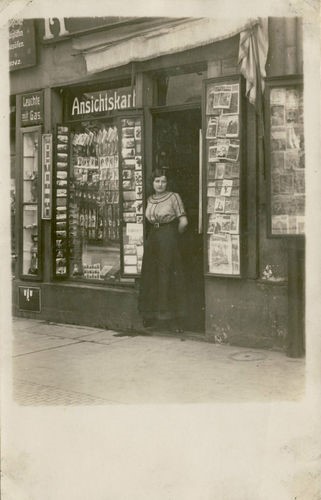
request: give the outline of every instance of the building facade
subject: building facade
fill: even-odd
[[[168,166],[173,189],[181,194],[189,219],[189,229],[182,237],[182,253],[186,272],[189,307],[185,327],[201,338],[238,345],[285,349],[290,356],[304,353],[304,212],[305,202],[304,169],[302,23],[298,18],[253,19],[223,23],[214,19],[168,18],[78,18],[15,21],[10,27],[10,123],[12,195],[13,315],[120,330],[139,330],[143,327],[137,309],[139,278],[146,234],[144,215],[145,200],[151,192],[150,173],[157,166]]]

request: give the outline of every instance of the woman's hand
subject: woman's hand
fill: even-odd
[[[185,217],[184,215],[179,218],[178,229],[179,233],[183,233],[185,231],[188,224],[188,220],[186,216]]]

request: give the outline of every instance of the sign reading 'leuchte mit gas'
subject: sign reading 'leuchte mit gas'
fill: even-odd
[[[105,90],[94,92],[88,92],[76,95],[72,94],[69,99],[68,106],[68,115],[69,119],[73,119],[91,116],[104,115],[120,111],[132,109],[136,107],[136,91],[130,87],[124,87],[119,89]]]

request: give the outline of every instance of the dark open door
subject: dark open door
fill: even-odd
[[[199,131],[201,127],[201,109],[189,109],[185,110],[165,111],[154,114],[153,133],[154,140],[153,165],[158,166],[169,165],[172,184],[168,188],[181,194],[189,221],[188,231],[181,237],[181,248],[185,269],[188,303],[188,312],[185,329],[192,331],[204,331],[204,290],[203,267],[203,240],[198,228],[199,218]]]

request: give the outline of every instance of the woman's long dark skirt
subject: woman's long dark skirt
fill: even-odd
[[[168,320],[169,319],[180,318],[186,314],[186,309],[185,286],[182,262],[179,247],[178,221],[176,220],[168,224],[162,225],[158,228],[152,227],[149,233],[144,252],[140,284],[139,302],[138,307],[144,319]]]

